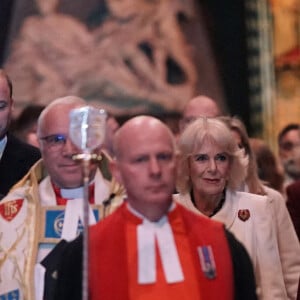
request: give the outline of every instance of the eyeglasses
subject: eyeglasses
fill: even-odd
[[[300,144],[298,143],[293,143],[289,141],[281,143],[280,142],[280,147],[282,150],[289,151],[293,150],[295,148],[300,146]]]
[[[53,150],[57,150],[61,149],[66,143],[67,141],[67,136],[63,134],[55,134],[43,137],[42,137],[39,139],[46,142],[47,146]]]

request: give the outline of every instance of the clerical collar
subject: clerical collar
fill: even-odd
[[[147,220],[147,218],[135,209],[127,202],[126,201],[127,207],[127,209],[133,214],[139,218],[143,220]],[[175,209],[175,202],[172,202],[168,210],[168,212],[169,212]],[[166,216],[164,214],[161,219],[155,222],[152,223],[154,223],[158,222],[163,218]],[[148,221],[151,222],[153,221]]]
[[[7,136],[5,135],[0,141],[0,159],[1,159],[5,148],[7,143]]]
[[[75,188],[69,188],[67,189],[61,188],[60,191],[61,196],[66,199],[72,199],[83,198],[84,192],[84,187],[82,186]],[[89,185],[93,184],[94,181],[91,181]]]
[[[76,188],[64,189],[60,189],[61,196],[64,198],[69,199],[73,199],[82,198],[83,196],[84,189],[82,185],[81,187]]]
[[[167,214],[164,214],[158,221],[152,222],[144,217],[141,224],[137,225],[136,229],[137,239],[137,248],[138,284],[154,284],[157,280],[157,270],[156,263],[157,259],[156,256],[158,255],[162,264],[162,268],[164,273],[166,282],[170,284],[176,283],[184,281],[184,275],[181,264],[171,225],[169,222]],[[176,206],[173,201],[169,208],[169,211]],[[128,205],[128,207],[133,213],[137,213],[133,208]],[[158,251],[155,251],[157,247]],[[138,214],[142,217],[140,213]]]
[[[226,195],[226,189],[224,189],[222,195],[222,197],[217,206],[215,207],[213,211],[209,216],[210,218],[212,217],[222,209],[220,208],[222,208],[225,201]],[[196,205],[193,193],[193,190],[191,190],[190,194],[191,200],[196,208],[197,208]]]

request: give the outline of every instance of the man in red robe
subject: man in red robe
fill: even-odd
[[[146,300],[159,299],[190,299],[197,300],[220,299],[224,300],[241,299],[256,299],[253,271],[248,255],[242,246],[224,228],[222,224],[192,213],[173,201],[172,196],[175,187],[176,161],[175,140],[169,128],[157,119],[149,116],[140,116],[127,121],[117,132],[114,139],[114,147],[116,158],[111,167],[114,176],[126,187],[127,199],[121,207],[109,217],[90,228],[89,243],[89,299],[130,300],[141,299]],[[58,281],[56,299],[81,299],[81,274],[82,236],[66,246],[62,261],[58,273]]]

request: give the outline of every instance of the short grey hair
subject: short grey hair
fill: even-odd
[[[37,133],[38,137],[40,137],[45,117],[52,109],[58,106],[71,106],[69,107],[83,106],[87,105],[87,102],[83,99],[79,97],[75,96],[66,96],[64,97],[58,98],[49,103],[43,110],[40,115],[38,119],[37,126]]]

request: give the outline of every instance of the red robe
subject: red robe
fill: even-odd
[[[169,213],[168,217],[173,233],[184,275],[184,282],[169,285],[164,278],[158,254],[157,275],[157,281],[152,284],[138,284],[137,277],[137,266],[136,227],[143,222],[128,210],[124,203],[115,213],[97,224],[90,229],[90,241],[89,282],[90,300],[106,299],[113,300],[141,299],[145,300],[152,299],[164,299],[181,300],[185,299],[220,300],[233,300],[234,288],[233,270],[230,252],[224,229],[222,224],[194,214],[188,211],[179,205]],[[208,278],[202,270],[197,248],[200,246],[211,246],[216,268],[216,276],[212,279]]]

